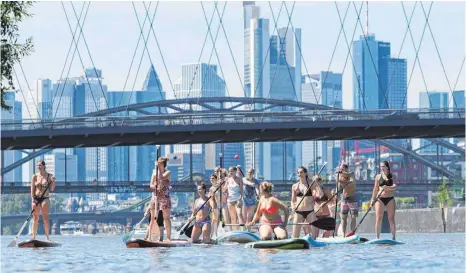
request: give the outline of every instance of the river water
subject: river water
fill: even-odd
[[[40,271],[59,272],[204,272],[264,272],[268,271],[279,272],[378,272],[465,272],[465,233],[454,234],[399,234],[397,239],[407,244],[392,246],[370,245],[334,245],[306,250],[265,250],[245,249],[243,245],[230,245],[196,246],[177,248],[127,249],[120,236],[92,236],[76,237],[52,236],[53,240],[62,243],[62,247],[43,249],[31,249],[9,248],[7,246],[14,236],[1,236],[1,272],[36,272]],[[374,234],[362,235],[363,238],[374,239]],[[24,236],[17,241],[25,240]],[[384,234],[388,239],[390,234]]]

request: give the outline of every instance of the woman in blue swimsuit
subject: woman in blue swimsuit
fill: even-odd
[[[207,190],[206,184],[203,182],[197,187],[200,198],[196,199],[193,204],[193,213],[190,220],[195,219],[195,223],[192,231],[191,240],[193,242],[198,242],[201,232],[203,237],[202,243],[210,243],[211,241],[210,237],[211,229],[211,219],[210,214],[212,211],[212,209],[217,209],[217,203],[216,205],[215,195],[212,195],[210,199],[206,196]],[[196,215],[193,214],[198,211]]]

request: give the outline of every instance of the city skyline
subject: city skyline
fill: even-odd
[[[110,91],[117,90],[121,92],[131,59],[123,60],[132,56],[139,33],[138,23],[133,11],[122,7],[131,7],[130,3],[119,3],[111,6],[114,11],[98,18],[94,17],[109,3],[92,3],[84,29],[84,34],[96,67],[103,70],[104,81]],[[166,20],[165,28],[155,27],[155,32],[158,37],[168,68],[171,80],[167,76],[151,32],[148,44],[152,60],[168,99],[173,98],[172,85],[179,76],[179,67],[184,63],[193,63],[198,61],[201,43],[196,43],[205,36],[207,27],[200,3],[189,2],[185,5],[193,8],[192,14],[185,14],[183,8],[172,12],[169,19],[166,14],[173,10],[173,5],[160,2],[154,26],[160,26],[160,20]],[[33,82],[40,77],[58,80],[71,39],[71,35],[60,3],[41,3],[36,4],[32,10],[35,16],[23,23],[20,28],[22,38],[33,34],[36,45],[36,52],[22,62],[30,88],[34,90]],[[339,29],[340,24],[334,3],[306,3],[300,2],[295,5],[292,22],[293,27],[302,29],[302,51],[303,57],[302,74],[313,74],[326,71]],[[452,88],[456,80],[463,57],[452,57],[463,55],[464,41],[464,24],[454,24],[455,20],[464,19],[464,9],[452,7],[465,3],[443,4],[434,2],[429,21]],[[369,33],[375,33],[377,40],[390,42],[392,46],[392,58],[407,58],[407,72],[409,80],[414,62],[414,52],[409,31],[401,53],[398,55],[406,24],[400,3],[369,3]],[[449,91],[428,27],[418,56],[430,91]],[[232,43],[243,31],[243,15],[241,2],[228,3],[225,11],[224,24],[241,78],[244,83],[243,71],[243,43]],[[214,54],[210,63],[223,67],[228,92],[226,96],[244,96],[223,32],[221,29],[216,45],[219,54],[220,63]],[[128,38],[120,43],[112,44],[113,49],[104,54],[99,43],[106,39],[110,44],[118,33],[99,32],[99,28],[114,21],[116,15],[125,18],[125,27],[120,31],[127,30]],[[303,10],[311,11],[313,7],[318,8],[322,14],[332,14],[331,19],[325,19],[329,31],[318,28],[320,46],[309,40],[310,36],[314,37],[316,28],[304,22],[312,18],[303,17]],[[408,108],[418,107],[418,93],[426,90],[417,63],[408,90]],[[352,108],[352,68],[349,62],[343,74],[343,108]],[[337,73],[342,73],[345,58],[348,51],[342,33],[331,67],[327,70]],[[261,17],[269,19],[269,34],[277,35],[274,26],[274,16],[276,19],[281,4],[271,4],[274,11],[273,17],[266,2],[257,2],[261,9]],[[411,24],[416,46],[419,46],[419,38],[425,19],[419,2]],[[167,44],[167,40],[176,45],[178,37],[173,37],[169,30],[173,20],[180,24],[177,32],[182,38],[197,46],[181,48]],[[351,3],[345,26],[346,35],[351,36],[354,26],[356,13]],[[47,61],[50,65],[41,69],[27,64],[42,59],[52,50],[57,53],[57,57]],[[141,86],[147,68],[151,65],[146,54],[143,59],[136,86]],[[75,56],[70,74],[75,76],[84,74],[79,58]],[[391,31],[380,22],[389,14],[395,13],[398,9],[397,19],[390,23]],[[200,62],[207,62],[212,49],[209,36]],[[284,6],[276,28],[286,27],[288,22]],[[141,25],[144,18],[142,3],[135,3]],[[214,10],[213,3],[202,3],[209,18]],[[89,57],[86,48],[81,38],[79,50],[84,59]],[[442,37],[448,34],[440,30],[446,27],[456,35],[451,35],[448,44]],[[439,24],[441,17],[440,11],[449,11],[449,22],[443,22]],[[72,6],[65,4],[68,16],[74,25]],[[215,16],[211,29],[214,36],[218,25],[218,18]],[[404,6],[409,17],[414,4],[406,2]],[[348,3],[338,3],[342,18]],[[22,89],[28,90],[22,75],[18,74]],[[462,77],[454,90],[464,89],[464,81]],[[142,49],[141,42],[134,62],[139,60]],[[362,32],[358,24],[355,36],[356,41]],[[112,52],[119,57],[118,63],[108,55]],[[74,3],[77,13],[79,13],[82,5]],[[423,3],[426,13],[431,3]],[[56,22],[64,20],[62,26],[56,27]],[[224,3],[218,3],[220,14]],[[91,62],[84,61],[86,67],[91,67]],[[290,13],[293,3],[287,2]],[[56,11],[53,15],[42,17],[52,11]],[[59,39],[53,34],[68,38]],[[186,25],[190,27],[189,31],[182,27]],[[56,43],[49,42],[55,37]],[[360,8],[360,3],[355,3],[356,7]],[[95,25],[96,20],[100,20],[100,24]],[[134,64],[131,74],[135,74]],[[165,34],[172,38],[164,39]],[[52,22],[55,28],[51,32]],[[363,15],[360,22],[364,24]],[[126,86],[126,91],[132,90]]]

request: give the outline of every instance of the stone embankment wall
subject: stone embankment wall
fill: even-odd
[[[395,218],[397,228],[397,232],[416,233],[444,233],[444,226],[442,218],[442,210],[439,208],[427,208],[424,209],[397,210]],[[446,227],[446,232],[456,233],[457,232],[465,232],[465,207],[456,207],[454,208],[444,208],[444,216]],[[363,233],[371,233],[375,232],[375,213],[371,210],[357,231]],[[388,220],[385,212],[385,215],[382,227],[382,232],[390,232]],[[360,212],[358,222],[363,216],[366,212]]]

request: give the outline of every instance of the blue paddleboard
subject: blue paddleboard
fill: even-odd
[[[375,239],[368,241],[363,244],[371,244],[388,245],[398,245],[403,244],[405,243],[389,239]]]

